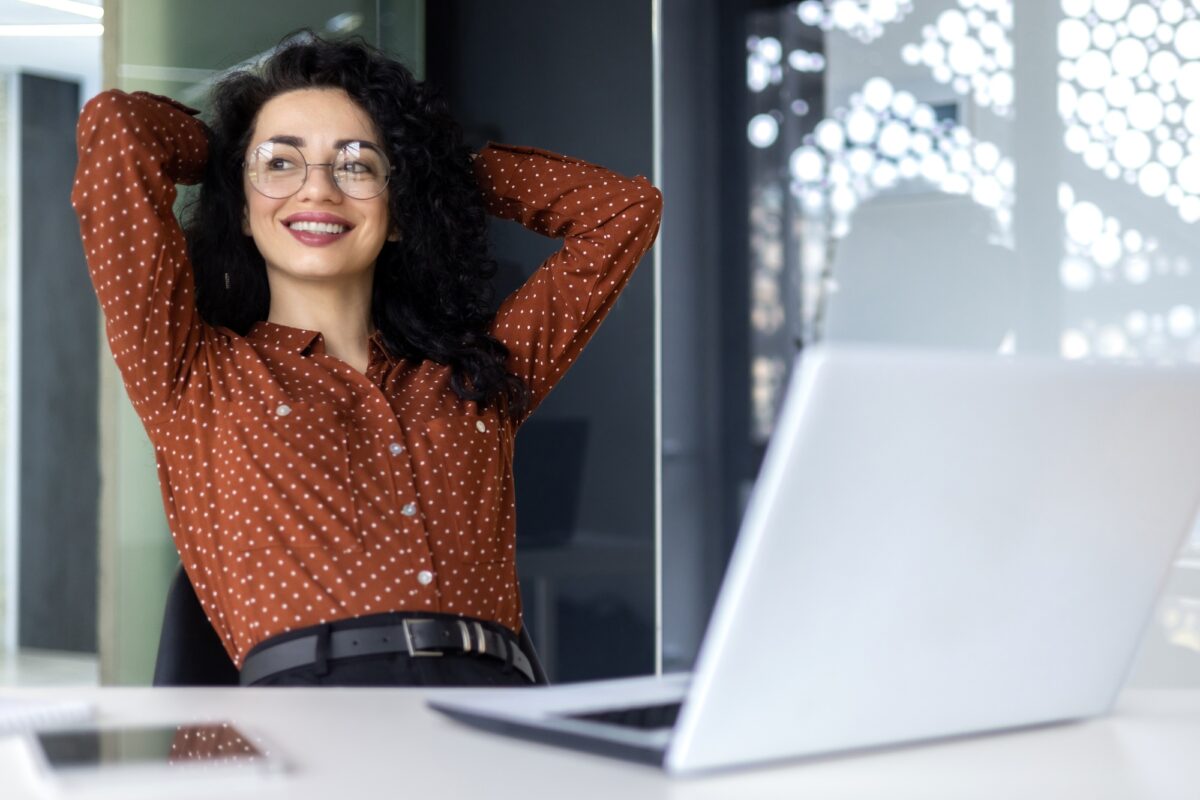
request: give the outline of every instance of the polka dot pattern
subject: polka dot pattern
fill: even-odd
[[[229,723],[209,723],[178,726],[170,744],[167,761],[173,763],[194,762],[194,766],[201,769],[218,767],[218,763],[249,763],[269,753],[263,746],[246,739],[238,729]]]
[[[183,233],[172,211],[177,185],[199,182],[207,156],[207,140],[196,110],[157,94],[109,90],[87,101],[77,125],[78,165],[71,200],[79,219],[89,271],[105,319],[107,338],[132,403],[154,445],[160,485],[171,535],[208,617],[237,666],[256,643],[282,632],[332,620],[394,610],[427,610],[490,619],[519,632],[521,619],[514,550],[516,519],[512,458],[516,424],[455,395],[446,366],[391,359],[375,333],[365,374],[327,353],[321,333],[260,321],[244,336],[201,320],[194,305],[194,282]],[[662,194],[643,177],[627,178],[589,163],[535,148],[490,143],[472,164],[489,212],[564,242],[498,310],[491,331],[511,349],[510,369],[529,383],[534,409],[577,358],[658,234]]]

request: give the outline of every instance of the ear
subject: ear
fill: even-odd
[[[251,236],[252,232],[248,218],[248,209],[243,208],[242,223],[242,231],[245,236]]]
[[[402,237],[399,230],[393,229],[387,237],[387,241],[396,242],[400,241]]]

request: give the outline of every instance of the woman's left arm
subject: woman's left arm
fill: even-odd
[[[510,349],[508,369],[525,380],[532,393],[526,416],[535,409],[571,365],[610,310],[641,259],[654,242],[661,222],[662,193],[643,176],[628,178],[598,166],[544,150],[491,142],[474,159],[473,166],[489,212],[497,217],[516,220],[529,230],[564,240],[562,248],[545,260],[523,286],[504,300],[489,331]]]

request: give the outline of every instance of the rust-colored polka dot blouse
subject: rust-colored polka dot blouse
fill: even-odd
[[[453,393],[446,365],[391,359],[374,334],[365,375],[326,353],[321,333],[260,321],[244,337],[199,318],[194,302],[194,280],[183,233],[172,211],[176,185],[200,181],[208,144],[196,110],[155,94],[109,90],[87,101],[76,128],[79,162],[72,195],[92,281],[105,318],[108,341],[130,398],[155,448],[159,480],[171,534],[203,607],[237,666],[252,646],[274,634],[335,619],[393,610],[427,610],[492,619],[518,632],[522,621],[513,550],[516,522],[512,460],[516,426]],[[534,148],[488,143],[473,164],[489,212],[565,242],[499,309],[491,330],[511,351],[509,369],[529,383],[535,407],[575,360],[658,235],[662,194],[643,177],[627,178],[592,164]]]

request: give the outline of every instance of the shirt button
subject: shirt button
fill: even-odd
[[[422,585],[428,585],[433,581],[433,576],[431,572],[427,570],[422,570],[417,575],[418,582]]]
[[[414,516],[417,510],[415,502],[409,502],[402,507],[401,512],[404,515],[409,517]]]
[[[476,422],[476,427],[478,431],[482,432],[486,432],[487,429],[485,423],[481,420]]]
[[[286,404],[281,404],[276,407],[275,413],[279,416],[285,416],[291,413],[291,407]]]
[[[404,446],[396,442],[392,442],[389,446],[389,450],[392,455],[397,456],[404,452]]]

